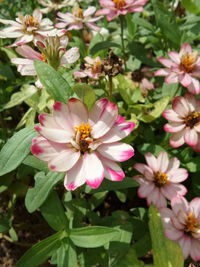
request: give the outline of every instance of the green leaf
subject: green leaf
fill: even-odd
[[[200,156],[195,158],[190,158],[190,162],[186,164],[186,166],[189,171],[190,172],[194,172],[192,173],[199,172],[200,170]]]
[[[41,61],[35,61],[34,63],[37,74],[41,82],[46,89],[49,94],[57,101],[65,102],[71,97],[73,93],[71,89],[71,88],[67,82],[62,76],[62,75],[49,65]]]
[[[94,55],[98,52],[102,50],[106,50],[112,48],[112,47],[116,47],[120,48],[120,45],[116,43],[108,41],[102,41],[104,42],[100,42],[96,44],[90,49],[90,53],[93,55]]]
[[[23,164],[27,165],[28,166],[32,167],[38,170],[42,171],[46,173],[50,171],[49,170],[46,162],[44,162],[34,156],[30,155],[28,155],[23,162]]]
[[[162,151],[165,151],[165,149],[158,145],[146,143],[140,145],[136,148],[138,149],[140,153],[144,155],[145,153],[150,152],[156,156]]]
[[[29,153],[32,139],[36,136],[36,133],[33,128],[24,128],[15,134],[9,139],[0,152],[0,176],[10,172],[19,166]]]
[[[78,266],[77,263],[77,256],[75,248],[71,242],[67,239],[66,238],[62,240],[62,244],[60,248],[57,251],[57,261],[58,267],[74,267]]]
[[[165,238],[165,237],[163,233],[163,228],[160,215],[158,211],[158,209],[153,206],[151,206],[149,210],[149,226],[152,243],[153,252],[154,266],[157,267],[177,267],[175,266],[183,267],[184,265],[184,260],[181,248],[180,248],[179,244]]]
[[[51,236],[32,246],[20,259],[16,264],[15,267],[26,267],[24,266],[34,267],[38,266],[44,262],[52,255],[55,250],[59,248],[61,244],[61,240],[63,236],[63,232],[59,232]]]
[[[135,250],[132,248],[131,247],[128,251],[128,252],[124,258],[119,262],[116,265],[116,267],[143,267],[145,266],[143,262],[138,260],[137,257]]]
[[[63,179],[64,175],[65,174],[61,173],[49,172],[46,176],[44,172],[40,172],[35,175],[35,187],[31,189],[29,189],[26,195],[25,200],[25,205],[28,211],[31,213],[33,212],[41,206],[47,198],[49,194],[52,190],[55,185]]]
[[[153,110],[149,111],[148,110],[144,110],[144,113],[139,116],[138,115],[138,119],[146,123],[150,123],[151,122],[157,118],[161,116],[162,112],[164,111],[168,104],[170,99],[171,98],[167,96],[157,101],[153,104]]]
[[[27,84],[23,86],[22,85],[21,91],[16,93],[12,94],[10,101],[4,106],[4,109],[7,109],[15,106],[20,104],[28,98],[30,98],[33,94],[37,93],[37,89],[36,87],[32,85],[27,85]]]
[[[135,22],[135,20],[132,13],[128,13],[127,15],[126,13],[126,18],[128,33],[130,37],[130,38],[134,38],[136,31],[136,27],[137,29]]]
[[[158,26],[161,29],[163,36],[178,48],[180,46],[182,34],[176,22],[176,18],[175,14],[169,11],[168,10],[166,6],[158,0],[152,0],[153,7],[155,14],[156,22]]]
[[[88,248],[94,248],[102,246],[109,242],[113,240],[119,235],[119,231],[117,229],[107,228],[109,227],[93,226],[89,226],[87,227],[72,229],[70,231],[70,238],[75,245],[79,247]]]
[[[0,217],[0,233],[6,232],[10,229],[11,225],[11,222],[8,216],[3,216],[5,217]]]
[[[186,9],[190,12],[195,14],[199,14],[200,12],[200,1],[198,0],[182,0],[182,3],[185,9]]]
[[[87,105],[88,109],[90,109],[93,105],[96,99],[96,97],[94,91],[92,87],[86,84],[82,83],[77,83],[77,84],[72,87],[74,88],[72,88],[80,99]]]
[[[42,214],[45,219],[48,223],[55,231],[59,231],[64,229],[67,227],[68,223],[68,221],[64,211],[64,209],[60,200],[57,193],[54,191],[52,191],[46,200],[40,208]]]

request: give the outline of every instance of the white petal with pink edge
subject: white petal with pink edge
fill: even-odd
[[[95,189],[96,188],[98,188],[102,182],[104,177],[104,170],[103,165],[101,161],[98,157],[96,153],[92,152],[91,154],[87,153],[84,154],[84,173],[87,185]]]
[[[162,57],[161,57],[157,59],[161,64],[168,68],[172,68],[171,67],[176,65],[172,60]]]
[[[200,198],[197,197],[193,199],[190,203],[191,204],[189,204],[192,210],[195,217],[200,219]]]
[[[185,195],[187,192],[187,190],[183,185],[179,184],[169,183],[171,184],[167,184],[161,187],[161,191],[164,196],[168,199],[170,200],[174,198],[174,197],[181,196]]]
[[[176,64],[180,64],[181,60],[179,53],[175,52],[176,51],[172,51],[168,53],[168,54],[172,61],[176,63]]]
[[[76,127],[83,123],[87,123],[88,121],[88,112],[87,108],[84,103],[77,99],[73,98],[70,98],[68,102],[68,107],[70,114],[70,116],[72,123],[73,126]]]
[[[73,149],[68,148],[61,152],[49,162],[48,166],[50,170],[57,172],[63,172],[67,171],[73,167],[76,163],[80,157],[80,152]]]
[[[167,76],[170,72],[170,70],[166,69],[161,69],[157,70],[154,74],[154,76]]]
[[[173,133],[171,137],[170,138],[170,145],[175,148],[182,146],[185,142],[184,137],[185,129],[181,131],[176,133]]]
[[[174,183],[178,183],[183,181],[187,179],[188,175],[188,171],[187,170],[183,168],[178,168],[180,169],[173,169],[167,173],[170,177],[170,181]]]
[[[185,131],[184,137],[185,143],[186,143],[191,146],[196,146],[198,142],[198,135],[195,129],[193,127],[192,129],[188,127],[187,127]]]
[[[104,143],[109,143],[116,142],[124,138],[129,135],[132,130],[134,129],[135,125],[133,122],[124,122],[119,124],[115,123],[111,129],[109,130],[107,134],[106,134],[102,137],[99,139]]]
[[[67,105],[60,102],[55,102],[53,106],[53,117],[55,121],[59,127],[66,130],[71,134],[73,135],[75,131],[74,130],[72,122],[70,118],[70,114],[71,115],[68,109],[68,107]]]
[[[158,167],[159,171],[163,172],[165,173],[168,167],[169,161],[168,154],[164,151],[163,151],[159,153],[157,160]]]
[[[192,240],[191,241],[191,249],[190,254],[193,260],[196,261],[200,261],[200,240],[196,240],[194,239]]]
[[[189,236],[183,235],[185,236],[181,236],[183,237],[179,239],[179,243],[183,251],[183,255],[185,259],[188,258],[189,254],[190,256],[191,248],[191,238]]]
[[[167,171],[167,173],[173,170],[174,170],[178,169],[180,165],[180,161],[176,158],[171,158],[170,160],[169,158],[169,163]]]
[[[179,132],[185,128],[185,124],[181,122],[170,122],[172,123],[168,123],[164,125],[164,129],[167,133],[168,132],[172,133]]]
[[[190,110],[190,107],[187,101],[184,97],[180,96],[176,97],[175,97],[172,103],[172,106],[175,112],[182,117],[187,116]]]
[[[134,154],[134,149],[129,145],[124,143],[116,142],[115,143],[105,144],[100,145],[97,149],[98,152],[104,157],[114,161],[118,161],[122,162],[127,160],[133,156]]]
[[[183,122],[183,121],[182,117],[173,110],[171,109],[167,110],[165,110],[162,115],[163,115],[164,118],[171,121],[176,122]]]
[[[171,205],[172,209],[176,215],[180,214],[180,211],[184,213],[187,213],[189,210],[188,202],[187,201],[184,197],[180,196],[176,197],[174,197],[171,201]]]

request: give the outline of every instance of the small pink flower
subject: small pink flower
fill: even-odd
[[[161,151],[157,159],[151,152],[145,154],[146,162],[147,160],[147,165],[145,164],[138,163],[133,166],[136,170],[143,175],[138,175],[133,177],[140,185],[138,192],[138,196],[142,198],[147,198],[147,205],[153,204],[159,208],[166,206],[166,199],[170,200],[174,197],[180,195],[185,195],[187,192],[186,188],[179,183],[187,179],[188,175],[187,169],[179,168],[181,162],[177,158],[173,158],[169,159],[166,152],[162,152]]]
[[[200,57],[198,56],[196,51],[192,51],[191,45],[187,44],[183,44],[179,53],[172,51],[168,53],[170,59],[164,58],[165,57],[158,58],[158,61],[166,67],[155,72],[155,76],[165,76],[165,82],[169,84],[174,83],[179,83],[179,82],[185,87],[193,94],[199,94],[200,92],[200,84],[196,77],[200,77]]]
[[[51,12],[53,10],[58,10],[64,7],[69,6],[70,2],[73,2],[73,6],[76,2],[75,1],[67,0],[58,0],[60,1],[56,0],[38,0],[38,4],[39,3],[44,6],[46,7],[42,9],[41,8],[41,12],[46,14],[47,13]]]
[[[39,9],[35,9],[37,10],[34,10],[33,15],[26,15],[24,16],[20,14],[16,20],[16,21],[0,19],[0,22],[4,24],[10,24],[11,26],[0,31],[0,38],[17,38],[16,41],[10,46],[16,46],[31,42],[33,41],[35,45],[38,40],[43,40],[44,37],[50,36],[54,36],[60,34],[61,36],[61,32],[58,32],[58,30],[54,28],[52,21],[47,18],[43,19],[42,18],[42,14]]]
[[[165,233],[166,237],[179,243],[183,251],[183,254],[185,259],[190,256],[195,261],[200,261],[200,198],[194,198],[189,204],[184,197],[179,196],[172,199],[171,204],[172,209],[164,208],[160,210],[161,215],[164,225]]]
[[[92,15],[95,13],[96,9],[95,7],[91,6],[84,10],[78,7],[74,7],[72,11],[72,13],[66,12],[68,13],[64,13],[58,12],[58,14],[57,14],[59,18],[56,19],[60,21],[60,22],[55,25],[56,27],[61,28],[66,28],[67,26],[67,30],[79,30],[83,28],[85,26],[95,31],[100,31],[100,27],[98,27],[95,23],[103,17],[100,17],[102,16],[93,18]]]
[[[34,128],[41,134],[33,139],[31,150],[33,154],[40,159],[47,162],[50,170],[57,172],[66,172],[64,184],[66,189],[73,190],[85,183],[93,188],[99,187],[104,177],[112,181],[121,181],[125,176],[123,171],[115,161],[126,161],[134,155],[134,149],[129,145],[118,141],[130,134],[135,125],[131,122],[126,122],[124,118],[119,115],[117,105],[104,98],[97,101],[89,112],[84,103],[77,99],[71,98],[67,105],[60,102],[54,104],[52,115],[46,114],[39,115],[40,125]]]
[[[170,145],[175,148],[179,147],[185,143],[192,147],[196,150],[200,150],[200,100],[196,99],[194,95],[188,93],[184,96],[179,96],[174,98],[172,104],[172,109],[166,110],[163,113],[163,117],[170,121],[170,123],[167,123],[164,127],[164,131],[172,133],[170,140]]]
[[[75,62],[79,59],[80,55],[79,53],[79,49],[75,47],[70,49],[66,51],[65,47],[67,46],[68,40],[65,36],[60,39],[57,37],[52,37],[47,40],[50,41],[45,43],[41,42],[37,42],[37,46],[44,52],[42,53],[37,52],[29,46],[27,45],[23,45],[16,48],[16,52],[24,58],[13,58],[12,57],[11,62],[17,65],[17,69],[20,73],[21,75],[26,76],[35,76],[37,75],[34,64],[34,60],[37,60],[46,62],[50,64],[50,66],[52,62],[57,65],[52,67],[56,68],[65,64],[71,64]],[[37,87],[42,88],[42,85],[39,80],[35,83]]]
[[[84,58],[84,59],[86,63],[84,65],[84,69],[77,71],[74,72],[74,77],[77,78],[83,78],[88,77],[94,79],[99,79],[100,76],[102,76],[103,68],[103,62],[99,56],[95,58],[87,57]]]
[[[125,15],[128,13],[138,12],[142,12],[143,10],[143,6],[149,1],[147,0],[99,0],[100,6],[104,8],[99,10],[96,13],[96,15],[106,15],[108,21],[110,21],[116,17],[120,15]]]

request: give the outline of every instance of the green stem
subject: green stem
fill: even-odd
[[[112,76],[109,76],[109,97],[111,101],[112,99],[112,95],[113,87]]]
[[[122,51],[124,62],[125,72],[127,68],[126,63],[126,55],[125,51],[124,36],[124,17],[122,14],[120,17],[121,32],[121,39]]]

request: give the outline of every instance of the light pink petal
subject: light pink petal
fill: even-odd
[[[139,172],[143,174],[144,175],[146,175],[144,176],[150,180],[153,180],[154,173],[153,173],[152,169],[148,166],[144,164],[138,163],[137,163],[132,167],[134,168]]]
[[[124,179],[125,175],[123,171],[120,166],[113,161],[109,160],[108,159],[98,155],[103,165],[104,169],[104,176],[108,179],[112,181],[122,181]]]
[[[173,72],[169,72],[171,73],[167,76],[166,75],[165,81],[167,84],[176,83],[180,82],[179,81],[177,73]]]
[[[109,159],[114,161],[118,161],[122,162],[127,160],[130,158],[134,155],[134,149],[129,145],[124,143],[114,142],[116,143],[107,144],[103,144],[98,147],[97,150],[102,156]]]
[[[26,58],[34,60],[36,59],[38,60],[42,60],[42,55],[31,48],[31,47],[27,45],[23,45],[18,47],[17,46],[16,51],[17,53]]]
[[[76,163],[80,157],[80,152],[75,150],[76,149],[72,149],[68,148],[70,149],[65,149],[65,150],[59,153],[59,155],[58,155],[49,162],[48,166],[50,170],[57,172],[63,172],[67,171],[73,167]]]
[[[175,63],[169,59],[162,57],[161,57],[157,59],[160,63],[164,65],[165,67],[170,68],[175,65]]]
[[[167,171],[167,173],[171,173],[170,172],[178,169],[180,165],[180,161],[176,158],[171,158],[170,160],[169,158],[169,163]]]
[[[102,98],[97,101],[96,101],[94,105],[89,113],[89,124],[90,122],[92,126],[93,125],[96,124],[102,115],[106,108],[110,103],[108,99],[104,98]],[[94,60],[93,59],[89,57],[85,57],[84,59],[90,64],[93,64]]]
[[[197,197],[195,198],[191,201],[189,205],[193,211],[195,217],[200,219],[200,198]]]
[[[182,130],[182,131],[175,133],[174,132],[170,138],[170,145],[175,148],[182,146],[185,142],[184,137],[185,130]]]
[[[191,53],[192,52],[192,48],[191,47],[188,43],[184,43],[181,47],[180,54],[182,55],[186,53]]]
[[[191,248],[190,252],[191,258],[195,261],[200,261],[200,240],[196,240],[194,239],[192,240],[191,241]]]
[[[165,76],[169,75],[170,70],[166,69],[161,69],[157,70],[154,74],[154,76]]]
[[[100,27],[93,23],[88,22],[84,24],[88,25],[86,26],[89,28],[94,31],[100,32],[99,31],[102,29]]]
[[[87,123],[88,121],[88,112],[87,108],[84,103],[77,99],[73,98],[70,98],[68,102],[68,107],[70,114],[70,116],[72,123],[73,126],[76,127],[83,123]]]
[[[164,130],[167,132],[174,133],[179,132],[185,128],[185,124],[182,122],[170,122],[172,123],[168,123],[164,125]]]
[[[191,238],[188,236],[184,235],[179,241],[179,243],[183,251],[183,255],[185,259],[188,258],[189,254],[190,256],[191,248]]]
[[[175,213],[177,216],[180,212],[180,211],[184,213],[187,213],[189,209],[188,203],[186,199],[184,197],[180,196],[176,197],[171,200],[171,205],[172,209]]]
[[[33,41],[33,35],[29,34],[31,35],[28,35],[24,34],[24,35],[17,39],[10,47],[12,47],[22,45],[26,43],[28,43],[32,41]]]
[[[180,83],[185,87],[187,87],[191,84],[192,80],[191,76],[187,73],[185,73],[180,79]]]
[[[152,204],[159,208],[167,207],[166,206],[166,200],[161,193],[159,188],[155,187],[153,191],[151,193],[147,198],[147,204],[150,205]]]
[[[188,171],[187,170],[183,168],[178,168],[180,169],[173,169],[169,172],[168,173],[170,176],[170,181],[172,181],[174,183],[178,183],[183,181],[187,179],[188,175]]]
[[[200,93],[200,84],[198,80],[194,78],[192,78],[191,81],[190,85],[187,86],[187,88],[190,93],[195,94],[195,95]]]
[[[157,172],[159,170],[159,166],[158,165],[157,160],[154,155],[149,152],[147,153],[145,153],[145,158],[147,163],[151,169],[155,172]]]
[[[181,184],[177,184],[169,183],[171,184],[167,184],[162,187],[161,186],[161,191],[164,196],[168,199],[170,200],[180,195],[181,196],[186,194],[187,193],[187,189],[182,185]]]
[[[108,132],[108,133],[104,135],[104,136],[100,138],[103,143],[110,143],[118,141],[124,138],[129,135],[132,130],[134,129],[135,125],[133,122],[125,122],[123,123],[119,123],[121,124],[115,123],[113,126]]]
[[[99,119],[96,124],[91,128],[93,128],[92,132],[92,136],[96,139],[103,136],[104,135],[111,129],[117,118],[118,114],[118,109],[116,104],[114,103],[108,102],[101,114]],[[99,115],[97,111],[97,116]]]
[[[149,196],[149,194],[153,194],[154,193],[155,185],[152,183],[147,183],[149,182],[145,183],[139,187],[138,192],[138,196],[141,198],[145,198]]]
[[[158,170],[165,173],[167,170],[169,162],[168,154],[164,151],[162,151],[161,153],[160,151],[158,158],[157,157]]]
[[[98,188],[102,182],[104,177],[104,170],[103,165],[100,159],[98,158],[97,154],[93,152],[92,154],[86,153],[84,155],[84,174],[86,181],[87,185],[95,189],[96,188]]]
[[[176,97],[175,97],[172,103],[172,106],[175,112],[181,116],[183,117],[187,116],[190,110],[190,109],[189,105],[187,101],[184,97],[180,96]]]
[[[198,135],[195,129],[193,127],[192,129],[188,127],[187,127],[185,131],[184,138],[185,142],[189,145],[192,146],[196,146],[198,142]]]
[[[165,233],[166,237],[170,239],[170,240],[174,240],[175,241],[182,237],[183,235],[183,231],[181,231],[177,229],[170,227],[172,228],[169,228],[165,229]]]
[[[180,115],[175,112],[174,110],[170,109],[169,110],[165,110],[162,115],[163,115],[164,118],[171,121],[176,122],[183,122],[183,120]]]
[[[180,64],[181,60],[180,62],[180,57],[179,53],[172,51],[168,53],[168,54],[172,61],[176,63],[176,64]]]

